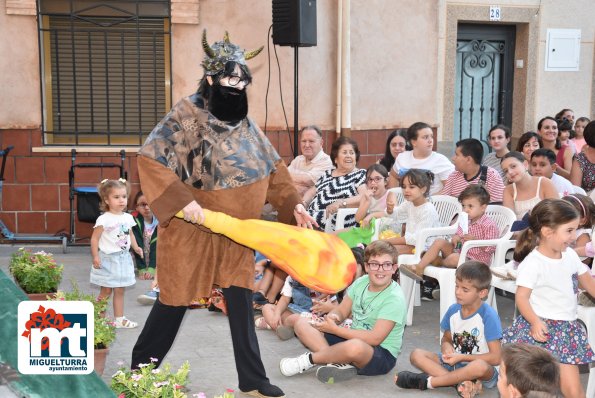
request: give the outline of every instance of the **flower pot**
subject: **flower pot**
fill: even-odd
[[[97,349],[96,347],[94,350],[94,369],[96,373],[100,376],[103,374],[107,357],[107,356],[109,352],[109,348]]]
[[[54,299],[56,297],[56,293],[27,293],[27,295],[31,301],[46,301],[49,295],[50,299]]]

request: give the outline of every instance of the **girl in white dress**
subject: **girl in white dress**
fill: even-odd
[[[99,299],[111,296],[113,291],[113,306],[116,328],[136,328],[138,324],[124,317],[124,291],[126,286],[132,286],[135,282],[134,265],[129,251],[130,247],[142,258],[143,250],[138,245],[131,230],[135,223],[133,217],[126,212],[129,191],[129,187],[125,180],[109,180],[105,179],[99,184],[98,191],[100,198],[100,209],[105,212],[97,219],[91,239],[91,249],[93,260],[90,279],[91,283],[95,284],[101,287]]]

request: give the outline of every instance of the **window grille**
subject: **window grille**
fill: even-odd
[[[171,106],[171,90],[169,1],[107,1],[101,2],[64,0],[40,2],[40,36],[42,40],[44,121],[44,142],[48,145],[139,145]]]

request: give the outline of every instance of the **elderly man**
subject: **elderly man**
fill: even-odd
[[[319,178],[325,171],[333,168],[332,162],[329,156],[322,149],[323,142],[321,129],[316,126],[311,125],[303,128],[300,134],[300,146],[302,155],[298,156],[292,161],[288,167],[290,174],[299,193],[302,197],[307,190],[314,185]]]
[[[226,302],[240,391],[258,397],[284,397],[283,391],[269,382],[260,355],[255,329],[252,306],[252,289],[254,281],[254,251],[200,225],[204,220],[203,208],[225,213],[240,219],[257,218],[266,199],[278,209],[280,222],[295,222],[299,225],[308,225],[314,220],[307,215],[285,165],[265,135],[247,115],[248,107],[246,88],[252,81],[246,62],[260,51],[245,52],[229,41],[227,33],[222,41],[209,45],[204,31],[202,41],[205,57],[202,65],[205,73],[196,93],[179,101],[151,133],[139,151],[138,168],[143,191],[161,226],[157,248],[160,294],[149,315],[132,353],[132,367],[149,362],[151,357],[158,358],[158,365],[172,345],[189,304],[194,297],[210,296],[213,285],[222,288]],[[183,211],[184,221],[173,216],[179,211]]]

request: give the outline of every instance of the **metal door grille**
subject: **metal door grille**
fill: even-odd
[[[44,51],[49,51],[44,58],[49,65],[44,65],[45,79],[50,79],[51,85],[46,83],[44,99],[46,144],[107,145],[139,145],[168,109],[171,96],[170,92],[169,17],[139,15],[141,3],[149,3],[153,7],[160,2],[169,9],[169,1],[95,2],[90,6],[78,11],[73,11],[75,4],[70,0],[70,12],[66,15],[60,13],[43,15],[44,26],[40,27],[44,40]],[[127,7],[116,7],[126,2]]]
[[[457,44],[457,79],[455,89],[455,129],[459,132],[461,137],[472,137],[485,141],[487,131],[491,126],[504,121],[500,110],[504,107],[500,102],[504,97],[500,96],[501,86],[502,59],[505,48],[504,42],[492,42],[484,40],[475,40],[469,41],[459,40]]]

